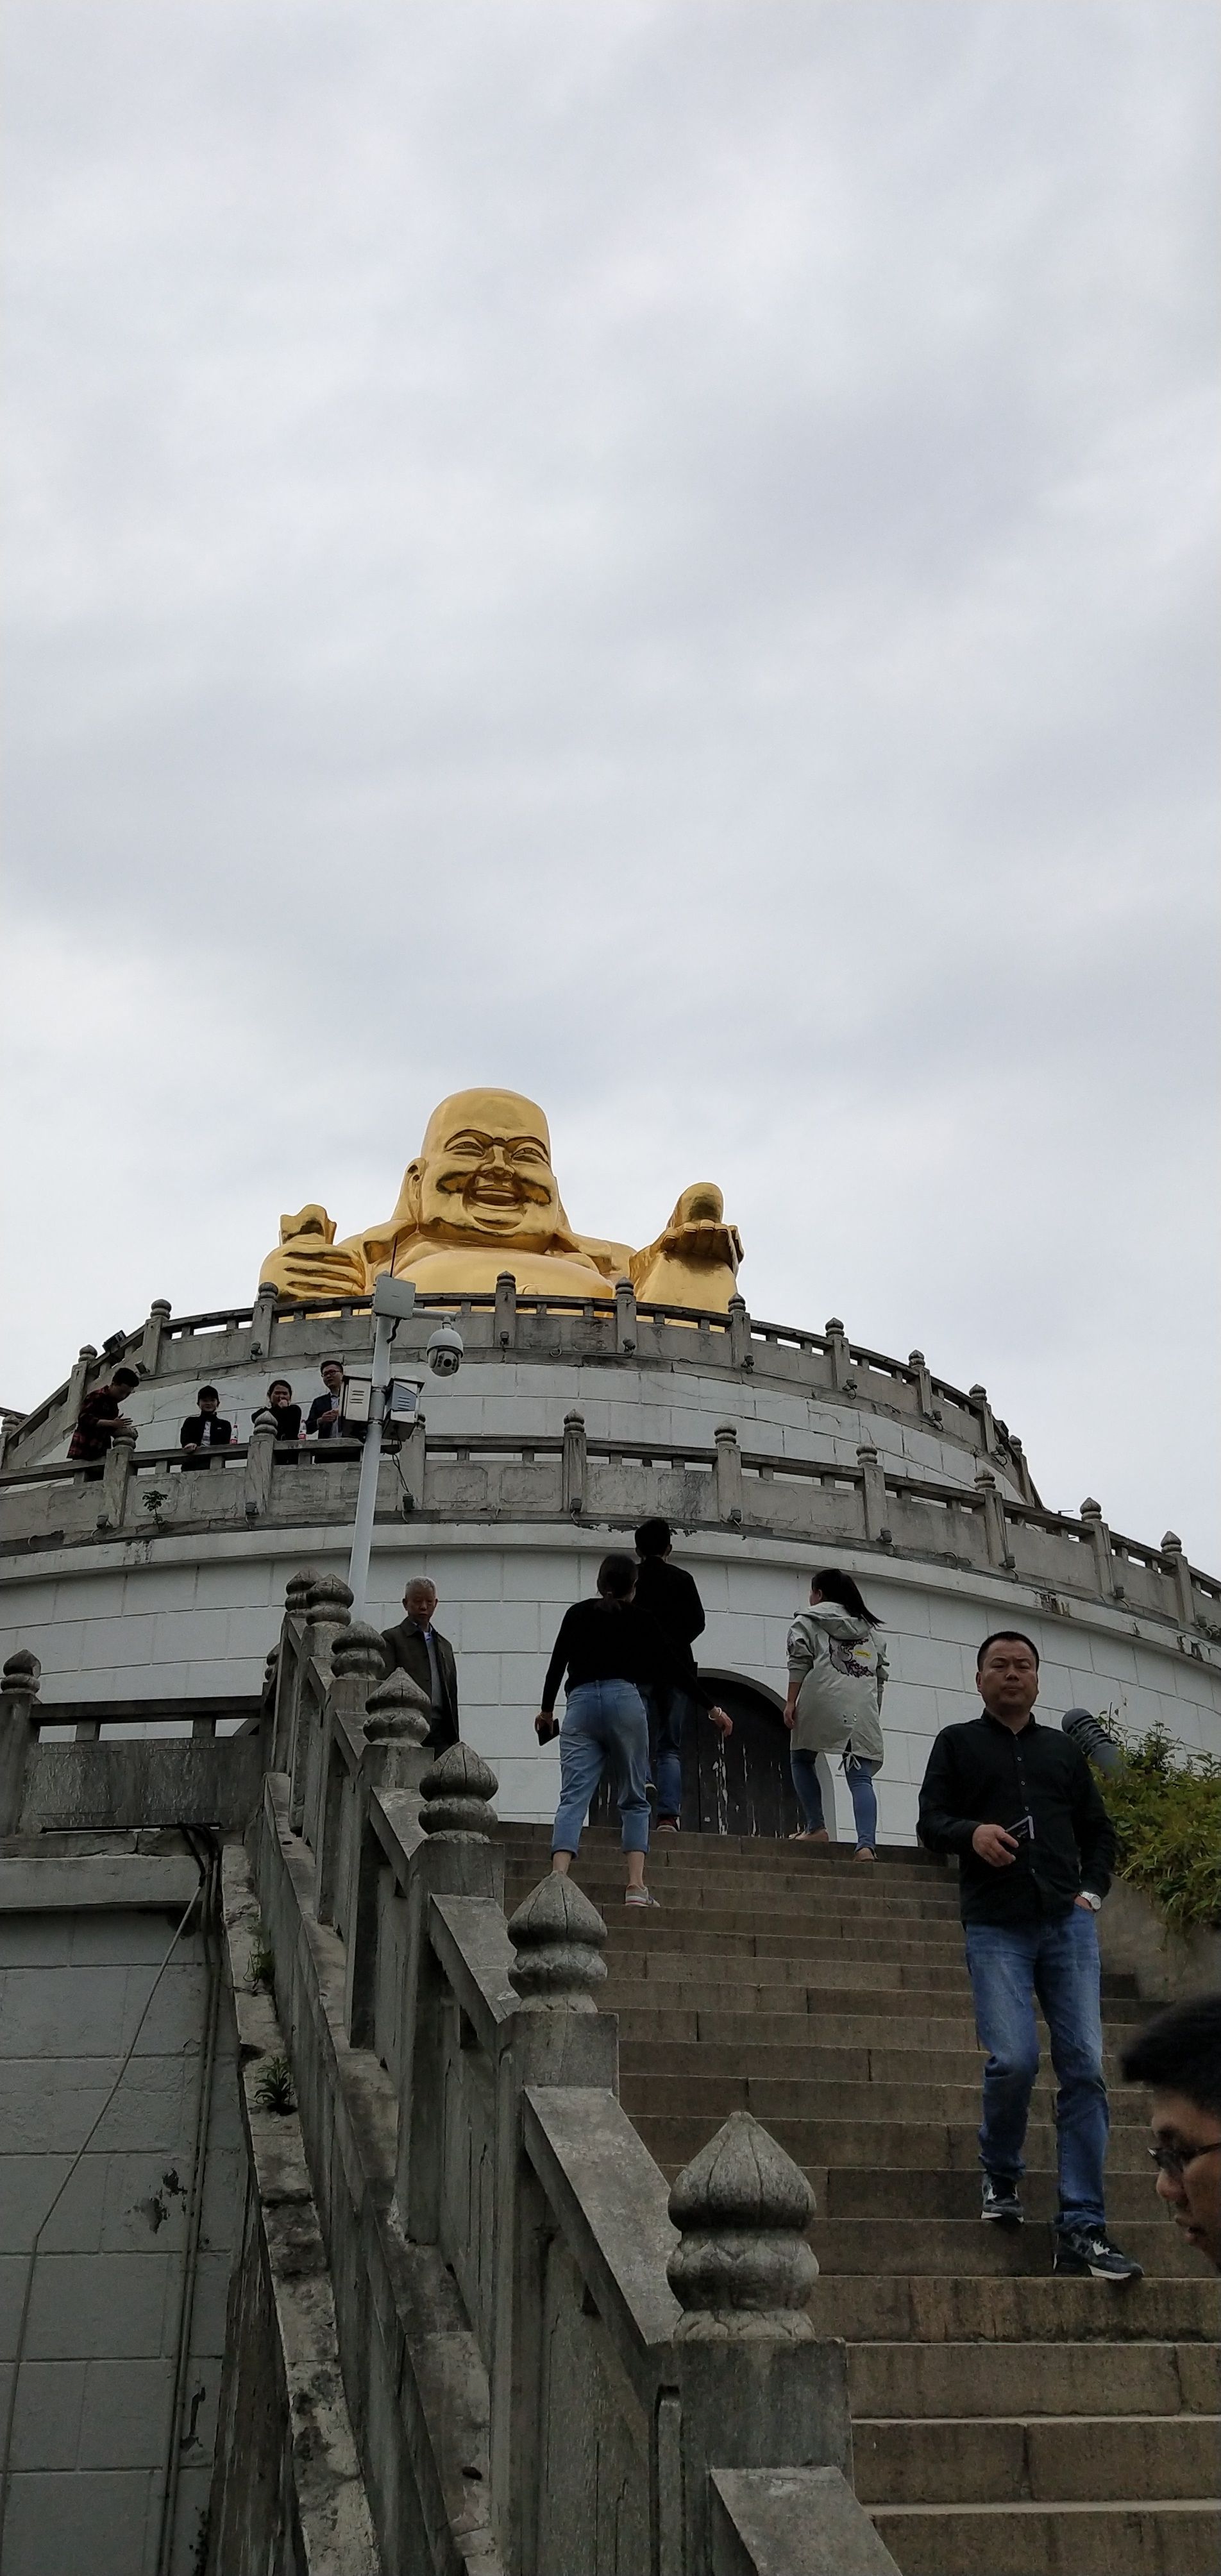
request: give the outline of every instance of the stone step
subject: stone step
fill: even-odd
[[[1123,2288],[1087,2279],[1027,2275],[942,2277],[914,2274],[824,2273],[813,2285],[809,2308],[820,2333],[871,2344],[903,2342],[916,2345],[1084,2343],[1189,2341],[1212,2348],[1217,2334],[1217,2284],[1198,2269],[1192,2278],[1150,2275]]]
[[[1007,2230],[972,2220],[905,2219],[830,2220],[815,2217],[808,2234],[822,2271],[963,2277],[1051,2275],[1053,2250],[1051,2227],[1038,2224]],[[1205,2261],[1163,2218],[1125,2221],[1122,2244],[1152,2278],[1198,2278]],[[1096,2284],[1113,2295],[1122,2295],[1109,2283]]]
[[[842,2122],[926,2126],[958,2130],[963,2139],[973,2141],[980,2122],[981,2089],[978,2084],[970,2087],[932,2084],[844,2084],[824,2106],[824,2118],[813,2122],[776,2113],[766,2124],[794,2155],[806,2131]],[[725,2116],[722,2087],[714,2087],[714,2106],[701,2114],[630,2114],[634,2124],[652,2145],[653,2134],[666,2133],[665,2161],[687,2161],[712,2134]],[[1113,2139],[1126,2129],[1147,2144],[1147,2134],[1138,2103],[1113,2105]],[[1032,2124],[1032,2140],[1037,2126],[1051,2135],[1050,2124]]]
[[[901,1965],[910,1962],[936,1969],[948,1968],[967,1982],[961,1939],[955,1927],[879,1927],[866,1933],[807,1924],[777,1931],[771,1925],[719,1930],[700,1917],[663,1913],[632,1914],[608,1924],[609,1957],[646,1949],[649,1955],[692,1954],[722,1961],[784,1958],[808,1961],[863,1961],[875,1964]]]
[[[788,1893],[769,1887],[764,1901],[695,1876],[663,1883],[654,1870],[655,1891],[667,1915],[678,1909],[705,1919],[726,1917],[725,1928],[750,1927],[765,1919],[780,1925],[791,1922],[814,1924],[928,1924],[953,1930],[961,1937],[959,1910],[955,1899],[885,1891],[874,1896],[825,1885],[813,1890],[798,1886]],[[579,1867],[572,1878],[601,1910],[622,1911],[624,1873],[589,1873]],[[532,1872],[506,1872],[506,1900],[509,1911],[541,1882]]]
[[[1192,2342],[918,2343],[852,2343],[848,2349],[849,2393],[854,2418],[1000,2417],[1010,2415],[1058,2417],[1213,2415],[1221,2409],[1221,2349]]]
[[[950,2045],[966,2046],[974,2036],[968,1992],[958,1997],[952,1987],[903,1988],[868,1986],[820,1971],[808,1984],[673,1975],[652,1979],[621,1974],[618,1955],[597,1998],[602,2009],[645,2014],[654,2010],[671,2016],[670,2035],[692,2037],[693,2031],[680,2025],[699,2015],[701,2026],[734,2021],[779,2043],[786,2036],[783,2028],[764,2034],[768,2017],[819,2015],[851,2016],[854,2036],[907,2032],[915,2046],[919,2030],[935,2025]],[[1123,2045],[1121,2033],[1148,2017],[1146,2009],[1121,2003],[1106,2008],[1105,2021],[1116,2045]],[[901,1997],[901,2016],[894,2014]]]
[[[1119,2493],[1131,2502],[1206,2498],[1215,2475],[1221,2419],[1216,2416],[1094,2415],[1069,2417],[855,2419],[854,2424],[854,2472],[857,2495],[866,2506],[924,2502],[941,2497],[953,2503],[1089,2502]]]
[[[892,1961],[871,1961],[851,1957],[809,1958],[794,1953],[760,1957],[730,1953],[720,1956],[686,1944],[691,1936],[681,1936],[673,1948],[649,1943],[634,1949],[628,1942],[612,1939],[606,1964],[618,1982],[639,1979],[651,1984],[714,1983],[722,1992],[813,1984],[892,1994],[911,1991],[944,1995],[967,2004],[971,1990],[960,1961],[934,1962],[896,1958]]]
[[[1218,2512],[1212,2504],[1191,2502],[1158,2504],[1010,2504],[999,2506],[933,2504],[871,2508],[872,2520],[904,2576],[1216,2576],[1219,2539]]]
[[[647,2122],[687,2126],[711,2136],[733,2109],[749,2109],[780,2140],[783,2129],[823,2143],[807,2157],[811,2164],[830,2164],[846,2177],[868,2166],[978,2175],[979,2084],[966,2094],[972,2108],[967,2120],[921,2119],[911,2100],[936,2089],[935,2068],[928,2069],[933,2081],[926,2087],[847,2084],[833,2088],[789,2078],[704,2081],[620,2072],[620,2099],[635,2127]],[[1125,2121],[1122,2107],[1111,2136],[1108,2170],[1124,2170],[1153,2191],[1153,2169],[1147,2154],[1149,2130],[1137,2111]],[[1047,2091],[1036,2099],[1026,2142],[1026,2163],[1034,2169],[1052,2167],[1055,2130]]]
[[[981,2177],[977,2161],[969,2170],[938,2170],[931,2157],[927,2166],[900,2162],[894,2167],[810,2163],[807,2170],[814,2185],[819,2215],[830,2220],[857,2220],[893,2217],[983,2221],[980,2216]],[[1109,2223],[1123,2242],[1134,2220],[1162,2219],[1147,2159],[1138,2168],[1135,2154],[1109,2156],[1106,2173],[1106,2204]],[[1027,2145],[1027,2171],[1020,2186],[1027,2224],[1039,2226],[1055,2219],[1059,2202],[1054,2164],[1054,2131],[1045,2127],[1031,2132]],[[900,2126],[884,2133],[902,2145],[905,2132]],[[960,2153],[965,2142],[954,2139]]]
[[[621,2017],[619,2058],[621,2078],[641,2076],[735,2084],[793,2080],[819,2086],[850,2082],[918,2083],[923,2080],[957,2084],[979,2083],[984,2058],[977,2047],[824,2046],[802,2035],[796,2045],[755,2044],[744,2037],[737,2045],[631,2036],[625,2034]],[[1055,2077],[1046,2066],[1036,2082],[1034,2102],[1050,2106],[1055,2090]],[[1106,2051],[1103,2062],[1110,2084],[1122,2084],[1118,2058]],[[727,2106],[752,2105],[748,2096],[735,2093]]]
[[[956,1870],[939,1856],[928,1853],[916,1845],[879,1846],[875,1863],[857,1863],[852,1844],[806,1845],[783,1837],[683,1835],[654,1837],[653,1850],[663,1864],[705,1872],[733,1874],[747,1866],[765,1876],[779,1868],[788,1873],[847,1869],[860,1879],[927,1880],[935,1884],[956,1886]],[[551,1826],[508,1823],[500,1825],[495,1837],[507,1858],[523,1867],[550,1862]],[[619,1830],[594,1827],[583,1832],[579,1856],[586,1864],[623,1865]]]

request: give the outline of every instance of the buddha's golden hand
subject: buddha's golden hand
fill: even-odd
[[[695,1184],[680,1196],[669,1222],[652,1250],[660,1254],[700,1266],[730,1266],[735,1272],[742,1259],[742,1242],[736,1227],[724,1221],[724,1204],[722,1191],[713,1184]]]
[[[361,1253],[353,1247],[333,1243],[334,1227],[322,1208],[312,1205],[294,1216],[281,1219],[281,1245],[265,1260],[260,1275],[260,1285],[273,1284],[281,1295],[306,1300],[330,1297],[362,1296],[368,1292],[367,1268]]]

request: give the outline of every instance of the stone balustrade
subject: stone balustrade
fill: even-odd
[[[657,1513],[685,1531],[731,1529],[750,1536],[792,1541],[809,1553],[864,1549],[895,1560],[985,1575],[1039,1592],[1053,1608],[1061,1598],[1102,1604],[1163,1622],[1175,1632],[1221,1638],[1221,1582],[1188,1564],[1175,1532],[1147,1545],[1110,1530],[1092,1497],[1076,1518],[1015,1500],[986,1465],[966,1488],[905,1474],[862,1443],[853,1469],[745,1447],[733,1423],[717,1425],[714,1446],[592,1439],[574,1408],[560,1437],[436,1433],[419,1420],[399,1450],[389,1449],[381,1464],[377,1503],[379,1525],[408,1520],[419,1530],[463,1524],[568,1524],[616,1534]],[[115,1443],[100,1480],[67,1463],[0,1473],[0,1544],[9,1564],[45,1549],[103,1544],[119,1535],[155,1543],[165,1535],[227,1530],[328,1528],[352,1520],[361,1454],[354,1443],[278,1444],[261,1431],[249,1443],[216,1452],[209,1470],[183,1468],[180,1453]]]
[[[850,2488],[850,2429],[842,2346],[818,2338],[804,2306],[815,2267],[803,2233],[812,2200],[805,2178],[757,2122],[737,2114],[670,2191],[618,2101],[617,2021],[596,2009],[606,1926],[571,1881],[548,1877],[506,1922],[492,1771],[464,1744],[431,1760],[404,1705],[376,1680],[372,1633],[350,1623],[338,1588],[302,1574],[293,1583],[270,1693],[275,1736],[256,1857],[258,1890],[332,2281],[348,2405],[364,2449],[363,2468],[384,2563],[431,2572],[484,2562],[516,2576],[731,2576],[869,2576],[894,2566]],[[396,1720],[415,1775],[389,1788],[375,1770]]]

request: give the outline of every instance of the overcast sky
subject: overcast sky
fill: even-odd
[[[166,1294],[180,1312],[249,1299],[282,1210],[322,1197],[344,1233],[386,1216],[435,1100],[477,1079],[525,1088],[545,1104],[573,1223],[643,1243],[690,1180],[718,1178],[748,1246],[741,1285],[755,1314],[818,1328],[835,1311],[856,1339],[988,1387],[1056,1507],[1095,1492],[1115,1527],[1221,1567],[1214,1473],[1213,1159],[1217,18],[1195,0],[682,0],[366,0],[8,1],[7,460],[9,1221],[4,1400],[36,1402],[76,1354]]]

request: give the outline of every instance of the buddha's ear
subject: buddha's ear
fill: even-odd
[[[422,1162],[417,1159],[410,1164],[405,1171],[394,1218],[396,1229],[419,1226],[421,1211]]]

